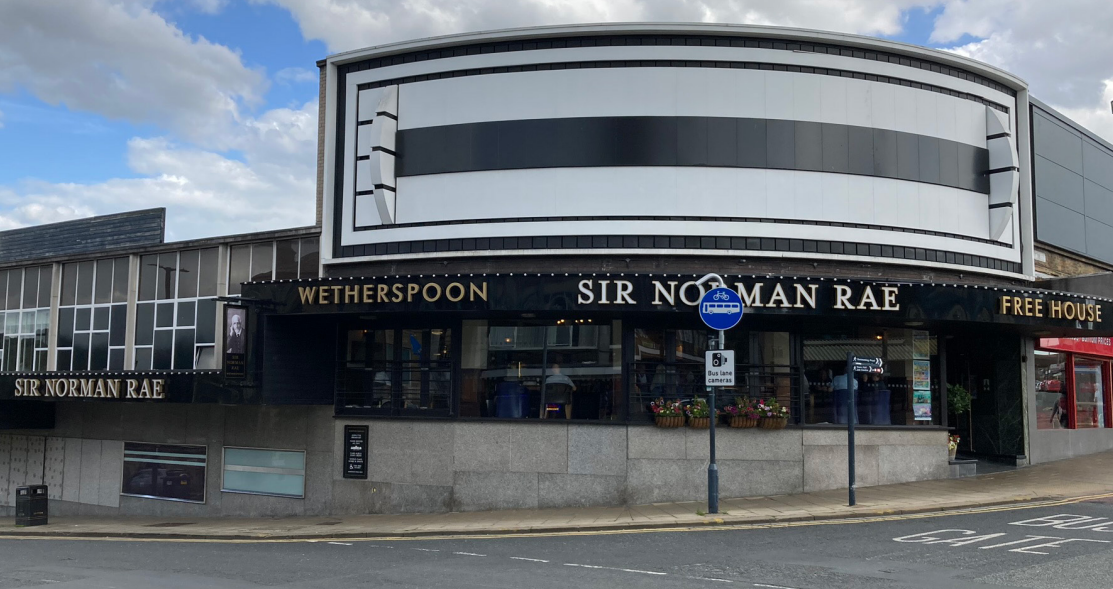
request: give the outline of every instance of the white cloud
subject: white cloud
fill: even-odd
[[[46,103],[138,123],[151,123],[170,130],[191,141],[217,146],[226,139],[229,128],[242,118],[242,107],[259,104],[267,87],[263,74],[244,65],[238,52],[205,39],[188,36],[151,9],[155,0],[5,0],[0,26],[0,92],[11,92],[23,88]],[[208,3],[215,10],[218,3]]]
[[[319,73],[308,69],[296,67],[288,67],[279,70],[274,75],[275,81],[285,84],[316,83],[319,79]]]
[[[275,109],[244,122],[235,138],[234,147],[244,155],[242,161],[211,151],[178,144],[166,138],[132,138],[128,144],[128,164],[141,178],[115,179],[93,184],[57,183],[31,179],[13,187],[0,188],[0,229],[159,206],[167,207],[168,239],[174,240],[309,225],[314,222],[317,102],[313,101],[298,109]]]
[[[658,21],[689,22],[720,22],[793,26],[850,32],[891,35],[901,31],[903,10],[915,6],[936,4],[938,0],[728,0],[410,0],[251,0],[258,3],[267,2],[283,6],[293,14],[306,38],[322,40],[335,52],[437,35],[512,27],[591,22]]]

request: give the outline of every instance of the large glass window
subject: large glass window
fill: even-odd
[[[1105,417],[1105,399],[1106,393],[1103,374],[1105,363],[1099,360],[1078,356],[1074,357],[1074,383],[1076,410],[1076,424],[1078,428],[1101,428],[1106,426]]]
[[[136,313],[135,352],[134,366],[136,370],[167,370],[216,369],[215,345],[216,321],[217,248],[144,255],[140,259],[140,290]]]
[[[337,412],[343,414],[389,414],[448,415],[451,411],[453,373],[452,330],[448,328],[420,328],[398,329],[376,328],[356,328],[345,331],[338,377]]]
[[[0,371],[14,372],[47,371],[47,353],[50,325],[49,316],[52,281],[52,266],[42,266],[23,269],[0,270]]]
[[[1069,392],[1066,374],[1067,354],[1063,353],[1038,350],[1035,353],[1037,429],[1060,429],[1069,427]]]
[[[941,425],[941,390],[936,337],[923,330],[880,328],[861,328],[841,333],[821,335],[803,335],[804,382],[802,386],[805,423],[848,423],[848,396],[851,385],[858,392],[857,423],[876,425]],[[879,357],[884,360],[885,370],[882,374],[856,374],[846,379],[846,357],[848,352],[861,357]]]
[[[205,499],[205,483],[207,452],[206,446],[190,446],[125,442],[121,494],[126,495],[203,503]]]
[[[223,478],[222,491],[291,497],[299,498],[304,497],[305,479],[305,452],[225,447],[223,457]]]
[[[230,295],[240,295],[242,282],[253,281],[279,280],[317,277],[319,273],[319,236],[299,238],[231,246],[229,253],[228,288]]]
[[[67,263],[62,266],[62,280],[58,319],[57,370],[89,371],[124,370],[124,360],[128,277],[129,271],[129,259],[123,258]]]

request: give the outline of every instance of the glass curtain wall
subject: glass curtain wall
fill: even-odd
[[[516,419],[567,419],[613,421],[622,419],[621,322],[578,318],[543,321],[463,321],[463,352],[461,364],[460,416]]]
[[[280,280],[317,277],[319,273],[319,237],[314,236],[309,238],[291,239],[236,245],[231,246],[229,253],[228,295],[237,295],[241,293],[242,282],[255,281]]]
[[[215,369],[217,365],[215,353],[218,248],[213,248],[144,255],[140,258],[138,303],[136,309],[135,352],[134,369],[139,370],[167,370]]]
[[[61,297],[59,303],[56,370],[91,371],[124,370],[124,362],[129,258],[122,257],[113,259],[67,263],[62,266]]]
[[[23,269],[0,270],[0,366],[0,370],[8,372],[48,371],[47,358],[50,324],[49,318],[52,281],[52,267],[48,265]]]

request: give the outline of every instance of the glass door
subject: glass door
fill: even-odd
[[[454,366],[452,355],[452,328],[347,328],[342,333],[336,401],[336,413],[342,415],[450,415]]]

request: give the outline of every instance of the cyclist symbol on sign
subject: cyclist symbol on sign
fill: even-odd
[[[717,292],[712,296],[713,300],[719,301],[722,300],[727,300],[730,296],[725,292],[719,291],[721,292]]]

